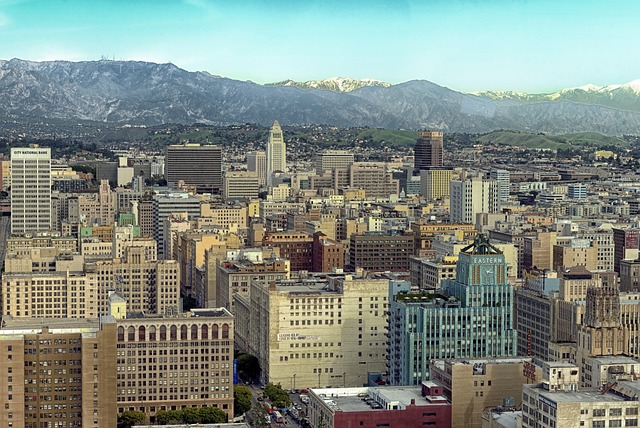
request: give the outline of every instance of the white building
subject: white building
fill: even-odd
[[[317,154],[314,160],[314,167],[316,171],[316,174],[321,175],[326,171],[330,171],[335,168],[346,169],[354,162],[354,154],[348,151],[342,150],[328,150],[322,153]]]
[[[11,148],[11,233],[16,234],[43,232],[51,230],[51,148],[30,147],[32,148]]]
[[[474,224],[477,213],[494,213],[499,210],[498,187],[496,180],[489,180],[478,177],[472,177],[471,179],[459,180],[452,180],[450,184],[450,221],[454,223]]]
[[[283,133],[278,121],[274,121],[269,134],[269,138],[266,149],[267,186],[271,186],[272,182],[272,175],[277,171],[286,172],[286,146],[284,140]]]
[[[496,180],[498,188],[498,197],[501,202],[508,201],[510,192],[510,172],[506,170],[500,169],[492,169],[490,172],[490,179]]]

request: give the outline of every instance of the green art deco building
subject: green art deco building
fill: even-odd
[[[516,356],[517,342],[517,333],[514,327],[514,287],[507,282],[507,267],[504,255],[483,236],[479,236],[473,243],[460,252],[456,268],[456,279],[443,282],[443,294],[438,295],[425,292],[399,292],[394,295],[390,305],[388,362],[390,383],[394,385],[416,385],[429,378],[429,362],[433,359],[466,358],[472,359]]]

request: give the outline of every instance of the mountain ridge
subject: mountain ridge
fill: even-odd
[[[559,134],[591,131],[611,135],[640,134],[640,96],[627,90],[616,89],[618,96],[602,101],[599,92],[576,90],[569,96],[553,99],[520,99],[514,95],[497,99],[484,95],[461,93],[426,80],[414,80],[389,86],[365,85],[343,92],[318,88],[302,88],[291,85],[276,86],[236,80],[200,71],[186,71],[171,63],[160,64],[141,61],[56,61],[40,62],[13,59],[0,61],[0,117],[7,119],[26,118],[33,120],[87,120],[109,123],[140,125],[171,123],[222,125],[252,123],[267,125],[277,119],[284,124],[323,124],[341,127],[356,127],[363,126],[396,129],[440,129],[447,132],[488,132],[498,128]],[[346,88],[358,79],[340,78]]]

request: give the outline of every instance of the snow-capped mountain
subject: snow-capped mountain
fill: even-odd
[[[306,89],[317,89],[328,90],[338,92],[350,92],[363,87],[375,86],[388,87],[392,85],[390,84],[379,80],[369,79],[358,79],[338,77],[334,77],[322,80],[314,80],[302,82],[293,81],[289,79],[285,81],[270,83],[265,86],[291,86]]]
[[[591,87],[558,92],[556,96],[509,93],[475,95],[458,92],[425,80],[416,80],[394,85],[372,85],[373,80],[328,79],[337,89],[327,90],[316,87],[300,88],[295,85],[271,86],[219,77],[203,72],[189,72],[174,65],[135,61],[36,62],[14,59],[0,62],[0,120],[40,121],[53,120],[76,123],[80,120],[133,125],[156,125],[168,123],[202,123],[218,125],[253,123],[269,125],[276,119],[287,125],[316,123],[344,127],[368,127],[418,129],[440,129],[447,132],[487,132],[497,129],[507,129],[561,134],[592,131],[610,135],[633,134],[640,135],[640,98],[634,82],[604,91]],[[358,89],[342,92],[355,85],[361,85]]]
[[[624,110],[640,112],[640,79],[623,84],[614,84],[603,86],[594,85],[590,83],[582,86],[562,89],[556,92],[544,94],[531,94],[507,91],[487,91],[474,93],[474,95],[490,98],[496,100],[515,100],[525,102],[562,101],[570,101],[579,103],[599,105]]]

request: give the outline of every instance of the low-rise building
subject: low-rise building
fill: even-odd
[[[312,426],[330,428],[369,426],[404,428],[431,426],[442,428],[451,427],[451,405],[443,395],[441,386],[428,382],[423,382],[421,386],[409,387],[373,387],[311,389],[309,395],[309,420]]]

